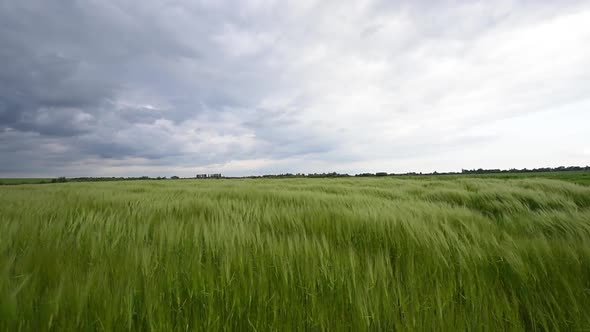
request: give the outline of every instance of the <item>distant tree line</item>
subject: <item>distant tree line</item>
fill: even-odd
[[[373,177],[396,176],[425,176],[448,175],[473,174],[515,173],[548,172],[586,171],[590,171],[590,166],[581,167],[579,166],[561,166],[553,168],[549,167],[528,169],[527,168],[519,169],[512,168],[507,170],[495,169],[474,169],[472,170],[464,169],[460,172],[439,172],[435,171],[430,173],[415,172],[399,173],[378,172],[374,173],[361,173],[353,175],[339,173],[335,172],[323,173],[311,173],[307,174],[303,173],[294,173],[272,174],[257,176],[247,176],[247,178],[295,178],[299,177],[316,178],[345,177]]]
[[[318,178],[341,177],[349,177],[349,174],[341,174],[334,172],[328,173],[307,173],[309,174],[301,173],[294,173],[270,174],[258,176],[247,176],[244,178],[302,178],[306,177],[311,178]]]
[[[247,176],[241,178],[326,178],[357,177],[373,177],[396,176],[425,176],[448,175],[473,174],[491,174],[514,173],[560,172],[581,171],[590,171],[590,166],[560,166],[553,168],[549,167],[528,169],[527,168],[519,169],[512,168],[507,170],[497,169],[462,169],[461,172],[440,172],[424,173],[420,172],[394,173],[383,172],[369,173],[362,173],[351,175],[344,173],[331,172],[325,173],[293,173],[271,174],[256,176]],[[49,183],[78,182],[126,181],[135,180],[167,180],[167,177],[156,177],[143,176],[139,177],[78,177],[72,178],[60,177],[52,179]],[[212,174],[198,174],[194,177],[188,178],[181,178],[177,176],[172,176],[168,179],[204,179],[237,178],[235,177],[225,177],[218,173]]]
[[[186,178],[182,178],[178,176],[171,176],[170,178],[157,176],[159,177],[139,176],[141,177],[72,177],[74,178],[59,177],[51,179],[50,183],[78,182],[94,182],[117,181],[122,181],[145,180],[165,180],[169,179],[173,180],[182,179],[208,178],[223,178],[220,172],[215,174],[199,174],[194,177]]]
[[[560,167],[552,168],[549,167],[541,168],[526,169],[528,168],[521,169],[517,169],[513,168],[507,170],[493,169],[475,169],[471,170],[463,169],[461,174],[478,174],[501,173],[523,173],[546,172],[556,172],[579,171],[586,171],[590,170],[590,166],[581,167],[579,166],[558,166]]]
[[[77,177],[73,178],[59,177],[51,180],[52,183],[73,182],[98,182],[111,181],[134,180],[164,180],[168,178],[164,177],[154,177],[143,176],[139,177]],[[173,178],[175,177],[171,177],[171,179]]]

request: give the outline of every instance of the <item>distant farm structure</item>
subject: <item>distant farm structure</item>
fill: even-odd
[[[218,179],[223,177],[222,176],[221,173],[217,173],[215,174],[198,174],[197,173],[196,178],[214,178]]]

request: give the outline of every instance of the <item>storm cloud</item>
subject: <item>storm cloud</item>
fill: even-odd
[[[220,172],[231,175],[295,172],[393,172],[553,166],[590,163],[590,6],[587,1],[336,1],[182,1],[85,1],[9,0],[0,2],[0,176],[75,176],[190,175],[200,172]]]

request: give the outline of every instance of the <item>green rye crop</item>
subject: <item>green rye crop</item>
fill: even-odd
[[[375,331],[580,331],[590,329],[590,187],[549,179],[458,178],[418,180],[389,178],[182,180],[0,186],[0,331],[110,331],[114,330],[157,331],[320,331],[324,330]]]

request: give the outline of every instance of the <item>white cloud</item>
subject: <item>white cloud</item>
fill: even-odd
[[[272,172],[375,171],[425,171],[483,167],[531,167],[566,164],[588,164],[588,148],[578,142],[589,138],[580,124],[586,123],[590,81],[590,6],[586,1],[542,2],[501,1],[479,2],[395,3],[376,1],[246,1],[237,3],[176,1],[172,3],[148,2],[139,6],[133,1],[91,5],[85,15],[67,15],[85,17],[91,23],[78,23],[75,35],[59,34],[61,40],[48,39],[44,31],[63,31],[49,10],[9,12],[7,17],[41,18],[34,33],[16,25],[12,34],[0,34],[0,39],[18,45],[29,63],[10,54],[0,59],[16,68],[37,68],[37,75],[17,82],[19,76],[7,69],[1,71],[0,112],[0,127],[40,134],[35,136],[0,131],[0,140],[16,147],[15,137],[23,137],[57,155],[62,154],[60,169],[101,174],[174,171],[182,175],[215,168],[232,175]],[[106,22],[111,40],[86,37]],[[60,160],[39,160],[39,168],[54,169]],[[59,58],[34,57],[58,49]],[[58,83],[45,91],[43,83],[59,77]],[[17,98],[9,86],[27,87]],[[28,154],[12,150],[13,158],[31,158]],[[18,44],[20,40],[44,40],[40,43]],[[68,92],[82,97],[68,102]],[[118,51],[104,50],[110,42]]]

